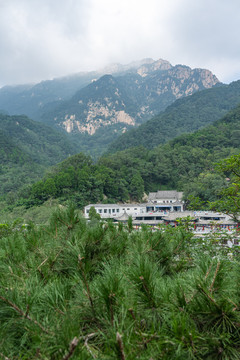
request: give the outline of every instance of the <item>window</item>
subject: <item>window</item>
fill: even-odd
[[[119,213],[119,209],[116,209],[116,212]]]
[[[130,208],[127,208],[127,210],[130,210]]]
[[[100,215],[102,213],[102,209],[99,209],[98,213],[99,211]]]
[[[89,211],[89,210],[86,211],[88,215]]]
[[[104,209],[104,213],[107,213],[107,209]]]
[[[109,209],[108,212],[111,213],[111,209]]]
[[[134,210],[137,210],[137,208],[134,208]]]
[[[115,213],[116,212],[115,209],[112,209],[112,212]]]

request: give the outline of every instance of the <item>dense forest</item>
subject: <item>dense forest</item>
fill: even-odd
[[[70,142],[64,135],[22,116],[0,115],[1,126],[0,137],[0,202],[1,206],[0,243],[0,359],[7,360],[41,359],[46,360],[90,359],[109,360],[240,360],[240,333],[239,246],[234,244],[239,240],[239,228],[231,234],[212,233],[203,239],[193,236],[191,218],[178,221],[178,226],[160,225],[156,230],[144,224],[140,229],[133,229],[132,218],[126,223],[116,224],[109,220],[103,221],[91,210],[89,222],[81,216],[83,207],[88,203],[139,202],[151,191],[170,189],[183,190],[186,206],[190,209],[210,209],[229,213],[239,224],[240,206],[240,104],[240,81],[227,86],[223,85],[176,102],[162,114],[119,140],[111,151],[99,157],[104,150],[104,136],[111,138],[113,133],[105,134],[93,150],[94,158],[77,150],[79,143]],[[87,142],[81,142],[83,150],[89,150]],[[136,147],[134,136],[140,140]]]
[[[92,359],[147,360],[151,359],[178,360],[186,359],[193,360],[209,359],[224,360],[238,360],[240,355],[239,327],[240,319],[239,304],[240,300],[239,281],[239,247],[225,248],[216,236],[203,240],[194,238],[189,226],[180,226],[176,228],[164,227],[154,232],[146,226],[140,231],[132,230],[131,224],[114,226],[111,222],[104,223],[94,218],[88,223],[72,208],[55,211],[49,219],[49,225],[37,226],[33,223],[25,225],[19,222],[12,224],[2,224],[0,230],[0,255],[1,261],[0,294],[0,359],[44,359],[61,360],[74,359],[83,360]]]
[[[88,156],[81,153],[70,157],[49,170],[45,177],[17,194],[17,204],[28,207],[41,204],[50,199],[59,199],[62,203],[71,200],[80,208],[89,203],[104,202],[111,202],[140,201],[145,193],[162,189],[171,189],[184,190],[185,198],[188,203],[192,197],[199,197],[202,209],[207,206],[208,201],[214,201],[218,199],[222,188],[227,187],[229,180],[226,180],[227,175],[218,171],[215,167],[215,163],[240,152],[239,140],[240,126],[240,106],[220,120],[209,126],[192,134],[183,135],[164,145],[160,145],[152,150],[148,150],[143,147],[136,147],[113,154],[104,156],[95,162]]]
[[[1,129],[0,134],[0,197],[8,193],[9,200],[15,198],[15,194],[22,186],[38,180],[49,166],[53,165],[69,156],[74,154],[76,150],[73,144],[67,139],[65,135],[57,132],[51,128],[40,123],[34,121],[23,115],[17,116],[9,116],[5,114],[0,114]]]
[[[206,126],[221,118],[240,103],[240,80],[227,85],[219,85],[207,90],[197,92],[190,96],[177,100],[162,113],[138,127],[127,132],[121,136],[109,146],[109,153],[141,145],[147,148],[151,149],[172,139],[184,133],[190,133]]]
[[[208,206],[208,202],[218,200],[221,196],[222,189],[227,188],[229,175],[218,171],[215,164],[223,159],[239,153],[240,149],[240,107],[236,107],[222,118],[203,128],[190,134],[181,135],[166,143],[152,148],[138,146],[114,153],[108,153],[96,160],[82,153],[74,154],[78,148],[74,142],[70,142],[65,136],[40,123],[36,123],[24,116],[15,116],[1,115],[2,128],[0,133],[1,149],[0,193],[2,213],[12,211],[17,207],[22,210],[37,207],[48,201],[57,201],[60,205],[72,200],[80,209],[88,203],[105,202],[112,202],[141,201],[147,192],[168,189],[176,189],[184,192],[184,196],[187,206],[197,209],[204,209]],[[218,115],[230,108],[238,101],[238,90],[240,82],[236,82],[226,86],[221,86],[195,94],[190,97],[177,101],[164,115],[172,114],[175,122],[177,118],[173,112],[182,109],[179,114],[187,119],[186,115],[191,113],[191,109],[195,107],[197,112],[208,96],[214,104],[209,109],[205,106],[200,114],[199,119],[213,112],[214,106]],[[151,134],[160,134],[156,126],[156,131],[151,130]],[[225,101],[223,101],[223,94],[227,94]]]

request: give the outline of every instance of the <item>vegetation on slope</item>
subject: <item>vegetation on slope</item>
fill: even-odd
[[[130,130],[121,136],[109,146],[109,151],[110,153],[141,145],[147,148],[151,149],[172,139],[184,133],[190,133],[206,126],[223,117],[228,112],[240,103],[240,80],[227,85],[217,86],[213,88],[195,93],[191,96],[180,99],[176,101],[171,105],[164,112],[135,129]]]
[[[11,141],[36,162],[47,165],[52,165],[62,160],[68,156],[74,154],[74,148],[64,135],[41,123],[31,120],[24,115],[16,116],[11,116],[0,114],[1,130],[7,139],[11,139]],[[2,151],[6,151],[3,147]]]
[[[33,224],[23,227],[16,223],[12,226],[1,226],[0,233],[0,304],[1,308],[0,317],[0,356],[4,359],[76,359],[80,360],[95,359],[143,360],[156,359],[173,360],[180,359],[228,359],[235,360],[239,359],[240,346],[239,335],[240,314],[238,305],[240,301],[239,282],[239,250],[224,248],[206,239],[204,244],[194,239],[192,233],[182,227],[174,228],[165,227],[161,230],[154,232],[147,228],[137,232],[121,226],[115,227],[111,222],[103,223],[93,219],[88,225],[71,207],[66,210],[59,210],[52,215],[49,225],[37,227]]]
[[[240,147],[238,134],[240,130],[240,106],[213,125],[189,135],[183,135],[165,145],[159,146],[152,150],[147,150],[141,146],[103,157],[97,163],[93,163],[91,158],[81,153],[69,158],[50,170],[44,178],[37,182],[24,193],[19,194],[19,203],[28,206],[38,205],[51,198],[60,199],[64,202],[70,199],[78,206],[82,207],[88,203],[126,201],[140,201],[145,193],[158,190],[175,188],[179,190],[185,190],[185,197],[190,199],[191,195],[199,196],[205,205],[209,201],[217,200],[219,196],[219,190],[227,186],[226,175],[220,174],[214,170],[214,164],[218,161],[240,152]]]
[[[55,164],[72,154],[76,151],[72,145],[65,136],[42,124],[31,120],[25,116],[9,116],[4,114],[0,114],[1,131],[0,132],[0,185],[0,197],[11,192],[13,194],[9,196],[14,198],[16,191],[23,185],[35,181],[41,177],[45,169],[51,165]]]

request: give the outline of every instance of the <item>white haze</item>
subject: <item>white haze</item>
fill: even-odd
[[[160,58],[170,61],[174,65],[181,63],[193,67],[208,68],[222,81],[227,83],[240,79],[240,39],[239,35],[240,13],[240,4],[239,0],[103,0],[0,0],[0,86],[8,84],[35,82],[82,71],[95,70],[112,63],[127,63],[149,57],[156,60]]]

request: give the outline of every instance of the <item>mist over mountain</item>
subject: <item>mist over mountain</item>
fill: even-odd
[[[91,153],[104,151],[108,145],[121,134],[131,128],[143,123],[164,110],[177,99],[190,95],[200,90],[207,89],[220,84],[217,78],[209,70],[201,69],[193,69],[184,65],[172,66],[168,61],[160,59],[156,61],[149,58],[126,65],[114,64],[99,71],[80,73],[66,77],[46,81],[33,85],[6,86],[0,90],[0,108],[10,114],[25,114],[33,119],[44,123],[73,136],[79,144],[80,148]],[[94,136],[94,150],[92,146],[93,141],[92,136]]]
[[[80,90],[69,100],[49,112],[44,113],[42,120],[51,125],[62,128],[69,133],[77,132],[82,133],[95,134],[100,127],[107,127],[118,124],[117,133],[124,132],[130,127],[136,126],[149,119],[160,112],[177,99],[190,95],[199,90],[210,88],[220,82],[209,70],[195,69],[193,70],[186,66],[178,65],[173,67],[170,63],[164,60],[152,61],[148,59],[148,62],[135,68],[130,68],[124,72],[122,68],[118,66],[114,68],[116,75],[114,76],[110,74],[104,76]],[[123,74],[116,76],[121,70]]]

